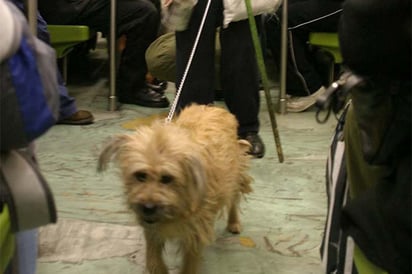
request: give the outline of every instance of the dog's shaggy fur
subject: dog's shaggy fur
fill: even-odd
[[[168,270],[162,258],[162,252],[166,239],[177,239],[183,254],[182,274],[197,274],[203,248],[214,240],[214,222],[226,208],[228,217],[227,230],[233,233],[239,233],[241,229],[239,217],[239,205],[241,194],[250,192],[251,177],[247,174],[249,157],[246,152],[249,148],[249,143],[237,139],[237,119],[225,109],[213,106],[193,105],[183,110],[175,121],[171,123],[157,122],[150,126],[139,127],[135,133],[115,136],[104,148],[99,159],[99,170],[104,170],[113,155],[121,170],[129,206],[135,212],[138,222],[144,229],[146,244],[146,267],[151,274],[167,274]]]

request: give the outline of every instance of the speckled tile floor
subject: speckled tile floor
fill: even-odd
[[[140,228],[135,225],[133,215],[128,211],[124,201],[121,183],[114,168],[102,174],[96,172],[96,161],[100,146],[106,138],[116,133],[128,131],[133,123],[154,115],[164,115],[169,109],[153,109],[124,104],[118,111],[108,112],[108,88],[106,79],[101,78],[91,83],[69,83],[70,94],[76,98],[79,108],[93,111],[96,119],[94,124],[87,126],[56,125],[37,141],[37,153],[41,167],[55,196],[58,212],[58,223],[40,228],[39,241],[38,274],[113,274],[144,273],[144,241]],[[261,135],[267,149],[264,159],[253,159],[250,172],[254,179],[253,191],[242,204],[243,232],[239,235],[230,235],[224,231],[224,219],[216,223],[217,241],[205,250],[201,274],[229,274],[233,273],[252,274],[280,274],[321,273],[319,250],[326,212],[325,181],[325,165],[328,148],[335,124],[334,117],[327,124],[318,124],[315,119],[315,109],[302,113],[276,114],[285,161],[279,164],[265,100],[262,95],[261,114]],[[172,274],[178,273],[178,262],[173,245],[166,247],[166,259]],[[174,85],[170,83],[167,95],[173,100]],[[278,93],[274,88],[273,95]]]

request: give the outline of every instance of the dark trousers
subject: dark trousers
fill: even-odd
[[[337,32],[341,6],[341,1],[307,0],[296,0],[289,1],[288,10],[288,32],[287,81],[287,92],[292,95],[297,96],[306,96],[318,90],[322,85],[322,78],[315,64],[315,58],[312,52],[310,52],[307,42],[308,42],[310,32]],[[280,8],[275,15],[269,16],[265,21],[265,25],[267,40],[267,45],[278,63],[280,59],[281,31],[281,12],[282,8]]]
[[[147,67],[145,59],[145,52],[150,43],[156,39],[160,22],[160,18],[159,13],[155,5],[149,0],[117,0],[116,24],[117,36],[126,35],[126,44],[124,49],[120,58],[118,75],[119,95],[130,93],[131,94],[144,87],[145,83],[145,76],[147,72]],[[55,10],[47,9],[47,5],[39,5],[41,12],[49,24],[63,24],[86,25],[92,29],[101,32],[106,35],[110,32],[110,0],[104,0],[102,1],[88,1],[86,5],[84,1],[81,1],[81,9],[72,9],[66,8],[62,13],[65,17],[59,16],[59,10]],[[76,14],[66,15],[71,10]],[[53,0],[55,3],[61,0]],[[74,1],[72,5],[78,5]],[[54,7],[59,4],[53,3]],[[47,0],[40,0],[41,3]],[[67,18],[71,18],[68,23]]]
[[[239,123],[239,134],[250,132],[259,132],[259,122],[258,117],[260,100],[259,95],[259,81],[257,65],[249,27],[247,19],[239,22],[230,23],[227,28],[222,28],[220,32],[221,53],[220,68],[220,78],[226,104],[228,108],[236,117]],[[221,0],[212,0],[211,4],[194,57],[180,96],[178,105],[180,109],[192,103],[205,104],[213,103],[215,86],[215,46],[216,28],[222,25],[223,17],[223,8]],[[181,81],[184,72],[198,32],[200,23],[208,0],[199,0],[193,11],[187,31],[176,32],[176,55],[177,87]]]
[[[370,78],[370,83],[351,90],[351,108],[348,113],[346,122],[344,139],[350,196],[350,200],[345,206],[342,213],[342,227],[346,233],[353,237],[356,244],[371,262],[390,273],[411,273],[411,239],[412,228],[411,223],[412,209],[411,200],[412,196],[411,155],[412,150],[411,135],[412,116],[411,107],[412,98],[411,93],[411,81],[389,81]]]

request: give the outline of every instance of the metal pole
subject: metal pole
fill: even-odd
[[[110,62],[110,84],[109,105],[109,111],[113,111],[116,110],[116,56],[116,52],[117,48],[116,44],[116,0],[111,0],[110,19],[110,34],[109,38],[110,44],[109,48],[110,48],[109,58]]]
[[[279,106],[279,110],[281,114],[286,114],[286,82],[287,60],[287,39],[288,17],[288,0],[283,0],[282,8],[281,37],[281,46],[280,44],[281,49],[280,72],[280,87]]]
[[[34,36],[37,36],[37,0],[25,0],[24,4],[26,9],[27,16],[30,29],[30,30]]]

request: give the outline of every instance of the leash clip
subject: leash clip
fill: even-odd
[[[318,109],[316,115],[318,123],[324,123],[328,120],[331,110],[336,114],[343,108],[346,103],[348,94],[352,88],[356,86],[365,81],[365,79],[357,75],[350,71],[346,71],[340,76],[338,80],[334,82],[326,89],[325,93],[319,96],[316,101],[316,105]],[[319,114],[322,110],[326,110],[327,114],[323,120],[319,119]]]

